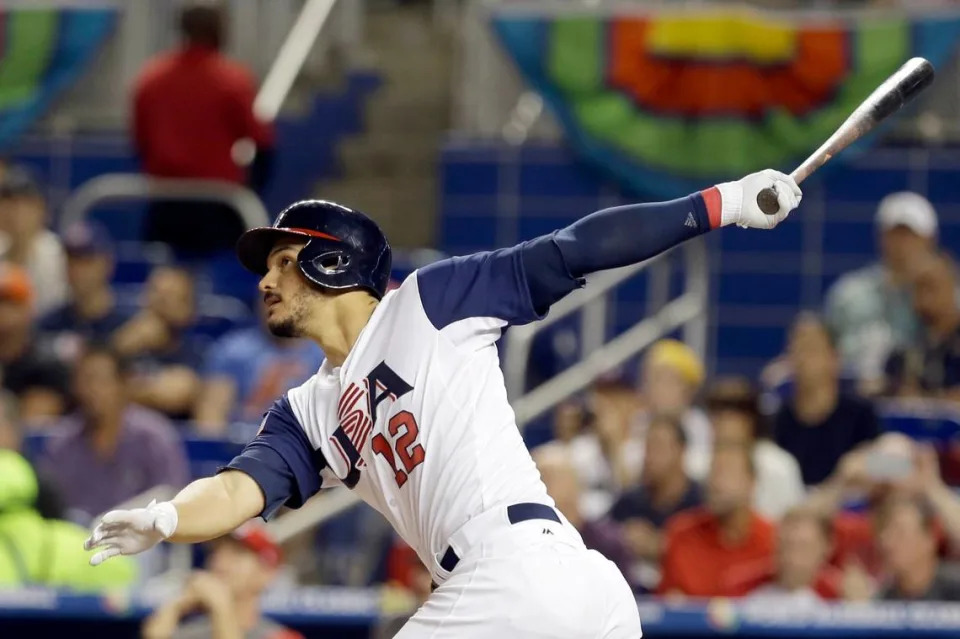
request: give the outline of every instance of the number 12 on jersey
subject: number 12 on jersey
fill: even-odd
[[[389,420],[387,430],[391,438],[396,438],[393,447],[386,437],[381,433],[376,434],[371,441],[372,448],[375,453],[383,456],[395,472],[395,477],[398,487],[402,487],[406,483],[409,474],[425,460],[425,452],[422,446],[416,442],[419,435],[419,428],[413,415],[408,411],[400,411]],[[400,468],[397,464],[398,458],[400,462]]]

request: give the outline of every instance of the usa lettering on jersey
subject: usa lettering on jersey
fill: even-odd
[[[373,429],[379,405],[388,399],[394,402],[414,389],[384,362],[377,365],[362,381],[362,386],[352,382],[341,396],[338,405],[338,418],[339,426],[329,439],[334,449],[340,454],[350,470],[343,481],[346,486],[353,488],[359,480],[361,471],[367,466],[359,453],[364,447]],[[383,433],[377,433],[370,442],[374,452],[384,457],[394,471],[397,484],[401,487],[406,482],[410,472],[425,460],[425,451],[418,441],[419,429],[415,417],[408,411],[400,411],[388,420],[386,431],[394,441],[393,446]]]

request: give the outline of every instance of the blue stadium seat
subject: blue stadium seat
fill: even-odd
[[[236,456],[242,449],[247,441],[254,436],[256,425],[247,425],[234,430],[234,435],[224,438],[204,437],[192,433],[189,424],[181,424],[191,477],[196,478],[210,476]],[[32,461],[36,461],[42,453],[49,435],[45,433],[35,433],[25,436],[23,443],[23,454]]]
[[[190,469],[190,475],[194,478],[206,477],[215,474],[217,470],[225,465],[241,451],[246,440],[242,440],[238,438],[220,438],[202,437],[195,435],[187,435],[184,440],[186,446]]]
[[[878,402],[879,413],[884,430],[902,433],[916,440],[946,445],[952,442],[960,441],[960,409],[951,403],[928,400],[888,400]]]

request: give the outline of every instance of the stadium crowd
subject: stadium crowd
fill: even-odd
[[[769,365],[756,382],[745,378],[707,378],[702,360],[686,345],[670,338],[657,342],[645,353],[637,386],[614,374],[600,379],[584,397],[571,398],[554,411],[554,439],[532,451],[552,497],[589,544],[615,561],[638,591],[668,596],[769,598],[808,604],[823,600],[903,599],[960,600],[960,572],[950,564],[960,541],[960,499],[943,478],[956,476],[952,442],[922,443],[884,429],[877,403],[894,396],[950,404],[960,390],[960,349],[954,346],[960,326],[955,265],[937,243],[937,218],[932,206],[921,195],[899,193],[882,200],[877,212],[878,263],[842,277],[829,292],[822,314],[801,313],[788,331],[783,356]],[[29,496],[7,496],[38,518],[63,526],[87,526],[99,514],[158,485],[182,486],[191,475],[182,436],[186,433],[225,436],[236,423],[255,424],[274,397],[308,377],[323,358],[315,345],[275,339],[259,325],[237,327],[214,340],[197,329],[197,294],[190,268],[169,264],[155,266],[135,298],[114,288],[116,246],[105,227],[86,221],[57,236],[49,230],[43,191],[20,166],[6,166],[0,182],[0,227],[7,247],[0,265],[0,359],[3,391],[0,442],[13,455],[27,434],[45,433],[43,450],[33,456]],[[380,529],[364,547],[383,561],[377,576],[414,586],[423,577],[409,553]],[[103,587],[103,579],[90,572],[90,580],[52,582],[82,587]],[[50,298],[49,281],[66,283],[65,291]],[[30,259],[37,253],[63,256],[59,263]],[[114,574],[121,584],[132,580],[130,567]],[[4,573],[0,559],[0,579],[16,583],[16,570]],[[337,545],[336,521],[325,535]],[[351,532],[364,525],[343,521]]]
[[[951,562],[960,552],[960,498],[949,483],[960,479],[952,442],[921,442],[885,428],[880,407],[890,397],[948,404],[960,401],[960,283],[954,262],[938,244],[936,211],[916,193],[895,193],[880,201],[877,212],[878,260],[834,283],[821,312],[800,314],[789,329],[782,355],[756,378],[708,378],[703,360],[679,340],[662,339],[645,352],[638,385],[615,373],[598,380],[587,394],[563,402],[553,414],[553,440],[532,450],[550,494],[587,543],[616,562],[638,592],[677,597],[745,597],[810,606],[826,600],[900,599],[960,601],[960,571]],[[202,325],[195,271],[200,234],[182,231],[198,213],[196,206],[164,205],[148,211],[147,240],[190,240],[171,248],[183,260],[155,265],[135,294],[116,287],[117,244],[105,227],[88,220],[55,235],[43,189],[25,168],[2,162],[0,185],[0,585],[39,583],[90,590],[134,583],[137,565],[121,560],[90,570],[81,544],[85,528],[100,514],[159,485],[182,487],[192,475],[183,436],[229,437],[257,424],[274,399],[316,371],[324,356],[314,344],[274,338],[256,321],[213,336]],[[163,177],[200,177],[258,184],[268,169],[272,133],[251,118],[252,85],[244,72],[217,58],[221,35],[215,19],[204,13],[183,22],[184,47],[151,63],[137,85],[133,134],[148,172]],[[262,528],[249,527],[218,543],[186,588],[146,622],[146,636],[169,636],[187,611],[200,607],[211,613],[195,636],[240,618],[248,629],[262,622],[255,602],[281,566],[282,551]],[[429,591],[429,578],[413,556],[369,510],[360,510],[326,525],[305,551],[327,557],[296,562],[317,567],[320,581],[356,584],[357,579],[397,582],[421,598]],[[165,121],[171,96],[197,96],[200,87],[221,88],[236,102],[235,131],[224,131],[218,160],[228,168],[214,176],[172,166],[169,157],[197,158],[188,148],[192,137],[163,134],[183,123]],[[246,176],[225,160],[238,136],[253,139],[258,150]],[[24,438],[44,434],[42,451],[27,455]],[[356,577],[357,553],[380,568]],[[58,562],[46,561],[39,539],[56,545]],[[194,76],[200,58],[211,61],[209,78]],[[224,247],[240,230],[225,225]],[[199,167],[217,166],[200,156]]]
[[[957,272],[952,258],[937,244],[937,216],[929,201],[915,193],[894,193],[880,202],[876,217],[879,257],[876,263],[841,277],[828,292],[822,313],[801,312],[788,331],[783,356],[765,368],[758,383],[739,377],[705,380],[703,364],[692,350],[674,339],[657,342],[644,355],[639,389],[616,377],[600,380],[586,397],[562,404],[554,414],[554,440],[533,451],[551,494],[589,544],[615,561],[639,591],[671,596],[763,598],[803,605],[826,600],[898,599],[960,601],[960,571],[954,562],[960,537],[960,499],[944,478],[956,476],[955,441],[919,441],[885,428],[880,406],[889,399],[911,399],[949,411],[960,390],[960,350],[955,346],[960,324]]]

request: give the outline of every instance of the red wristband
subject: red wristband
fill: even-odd
[[[700,192],[705,204],[711,229],[715,229],[721,226],[722,216],[722,197],[718,188],[715,186]]]

